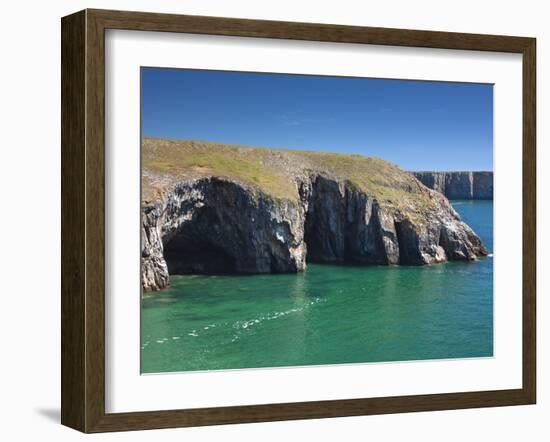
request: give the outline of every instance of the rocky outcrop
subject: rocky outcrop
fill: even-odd
[[[393,217],[380,208],[377,201],[368,197],[348,182],[341,183],[332,179],[321,176],[316,176],[306,183],[301,183],[302,187],[301,195],[303,203],[307,208],[305,223],[305,241],[308,246],[308,260],[315,262],[350,262],[387,265],[399,263],[399,250]]]
[[[162,203],[144,206],[142,212],[142,267],[143,287],[145,291],[162,289],[168,285],[168,271],[172,274],[259,273],[286,273],[304,271],[306,248],[304,240],[304,207],[286,202],[276,203],[262,194],[257,194],[236,183],[222,179],[211,177],[181,183],[176,186]]]
[[[473,172],[473,199],[493,200],[493,172]]]
[[[493,200],[493,172],[413,172],[414,176],[426,186],[429,188],[444,194],[448,199],[458,199]]]
[[[329,174],[310,171],[294,176],[297,199],[275,199],[258,189],[228,178],[206,177],[183,180],[169,189],[156,201],[142,203],[142,283],[144,291],[159,290],[169,285],[169,274],[204,273],[287,273],[300,272],[306,270],[306,262],[348,262],[384,265],[420,265],[443,262],[449,260],[473,260],[488,253],[478,236],[463,222],[444,196],[421,185],[413,178],[407,185],[422,197],[417,199],[427,204],[406,209],[371,196],[350,181],[340,179]]]

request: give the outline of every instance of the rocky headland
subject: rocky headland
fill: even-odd
[[[169,274],[264,273],[288,273],[305,271],[307,262],[337,263],[350,262],[367,265],[422,265],[454,260],[474,260],[488,254],[479,237],[461,220],[444,195],[425,186],[414,175],[380,159],[355,155],[259,148],[201,142],[145,138],[142,147],[142,283],[144,292],[159,290],[169,285]]]
[[[424,171],[420,172],[413,172],[416,178],[422,182],[425,186],[442,193],[449,199],[460,199],[489,200],[493,200],[493,172],[486,171],[464,172],[441,172]]]

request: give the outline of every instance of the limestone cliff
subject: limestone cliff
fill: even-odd
[[[449,199],[458,199],[493,200],[493,172],[479,172],[413,172],[416,178],[422,182],[425,186],[442,193]]]
[[[142,283],[144,291],[159,290],[169,285],[169,274],[206,273],[285,273],[305,271],[307,262],[348,262],[384,265],[421,265],[453,260],[473,260],[487,253],[479,238],[460,218],[443,195],[424,186],[410,174],[381,160],[357,156],[231,146],[200,142],[145,139],[143,144],[142,253]]]

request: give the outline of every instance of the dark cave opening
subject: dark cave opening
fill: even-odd
[[[180,232],[170,239],[164,246],[164,257],[168,267],[169,274],[176,274],[180,275],[189,274],[227,274],[235,272],[235,258],[226,253],[223,249],[201,238],[195,237],[184,232]]]
[[[236,258],[221,246],[224,242],[219,240],[220,233],[220,221],[215,212],[206,209],[195,215],[193,219],[180,228],[178,232],[164,239],[164,256],[168,269],[168,273],[181,275],[188,274],[230,274],[236,272]]]
[[[362,262],[354,253],[354,244],[356,232],[354,228],[350,223],[346,223],[345,216],[342,211],[331,211],[326,207],[321,207],[320,210],[307,213],[305,218],[304,233],[304,240],[307,248],[306,261],[312,263],[357,263]]]
[[[326,220],[321,219],[312,213],[306,215],[305,219],[304,234],[304,241],[307,247],[306,262],[319,263],[340,262],[345,260],[344,252],[345,252],[343,241],[338,235],[324,229],[327,229]]]
[[[321,226],[314,221],[315,216],[307,216],[310,214],[306,214],[305,220],[304,231],[304,241],[307,247],[306,260],[308,262],[323,262],[324,255],[323,250],[321,239],[321,234],[320,230]]]

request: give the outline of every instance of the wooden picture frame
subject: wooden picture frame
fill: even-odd
[[[534,38],[316,24],[99,10],[86,10],[62,18],[62,341],[62,424],[84,432],[97,432],[333,417],[528,404],[534,404],[536,399],[536,151],[536,77],[535,68],[536,42]],[[522,55],[523,71],[523,384],[519,389],[288,403],[109,414],[105,412],[105,146],[105,29],[154,31],[281,39],[517,53]]]

